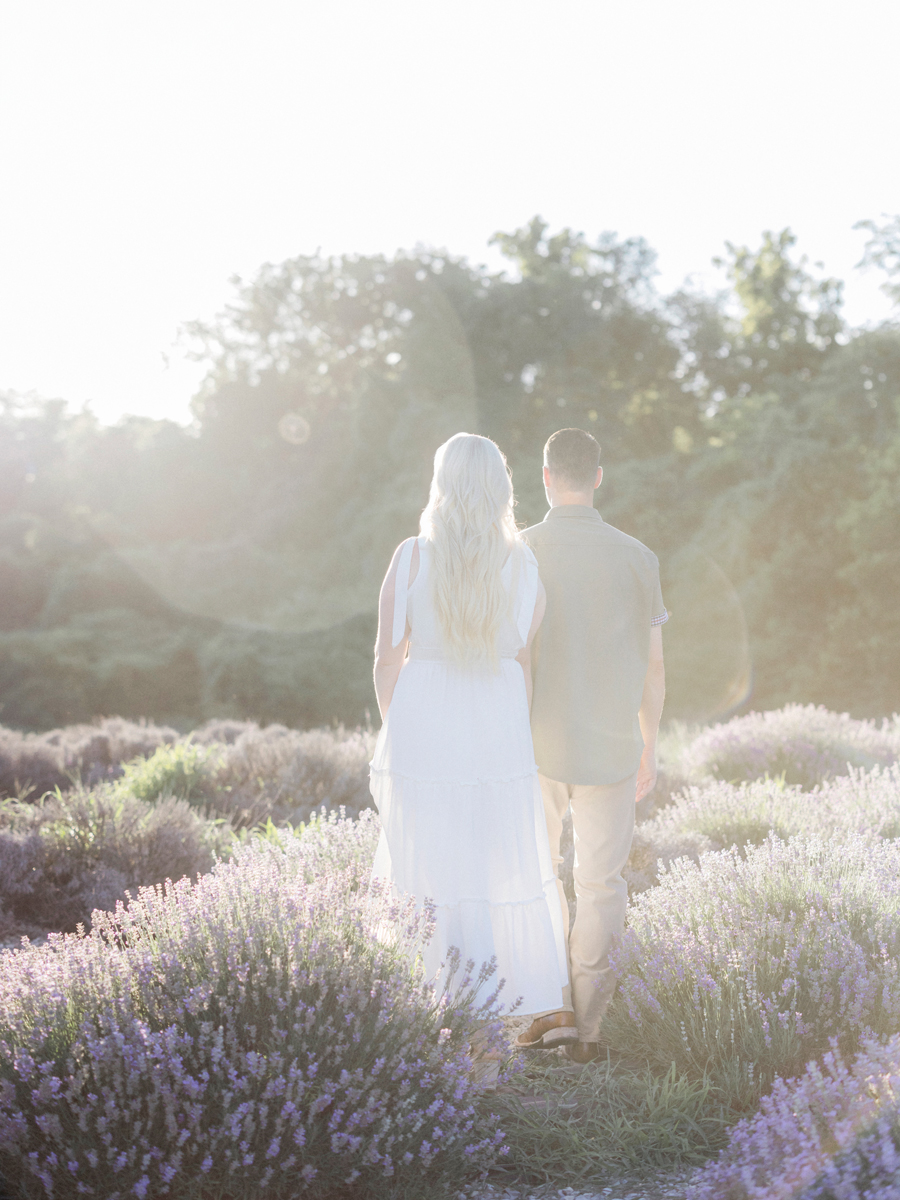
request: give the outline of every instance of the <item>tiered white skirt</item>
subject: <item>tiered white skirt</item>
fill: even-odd
[[[424,953],[426,973],[436,978],[451,946],[479,966],[495,956],[498,972],[483,990],[484,997],[504,978],[501,1000],[507,1006],[521,997],[520,1013],[537,1013],[560,1008],[567,971],[562,922],[532,744],[522,667],[512,659],[501,659],[499,673],[462,670],[444,661],[412,658],[401,671],[371,765],[371,789],[383,828],[372,874],[390,880],[398,893],[411,894],[420,905],[428,898],[435,903],[436,933]]]

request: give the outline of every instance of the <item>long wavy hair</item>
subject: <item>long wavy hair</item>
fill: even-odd
[[[459,432],[437,449],[428,503],[421,516],[420,533],[431,542],[433,599],[438,622],[453,660],[463,664],[488,661],[496,670],[498,662],[498,636],[504,619],[510,612],[511,598],[502,584],[501,569],[518,542],[513,512],[514,502],[512,483],[504,455],[492,440],[476,435]]]

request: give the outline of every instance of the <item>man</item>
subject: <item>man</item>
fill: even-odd
[[[661,627],[668,616],[662,601],[657,557],[639,541],[606,524],[593,506],[594,491],[601,484],[600,446],[590,434],[575,428],[555,432],[545,445],[543,478],[550,509],[543,522],[524,531],[536,556],[547,597],[546,614],[533,648],[532,733],[564,923],[568,932],[568,906],[558,874],[563,816],[571,805],[574,832],[576,915],[568,937],[570,982],[562,1011],[538,1017],[517,1041],[520,1046],[550,1046],[565,1041],[565,1052],[574,1061],[584,1063],[597,1058],[600,1023],[615,986],[607,956],[613,939],[623,932],[628,891],[622,872],[631,849],[636,803],[654,787],[657,775],[655,749],[665,690]]]

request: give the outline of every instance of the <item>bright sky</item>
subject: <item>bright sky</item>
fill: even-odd
[[[890,0],[382,0],[0,0],[0,387],[90,403],[104,421],[129,411],[184,419],[201,371],[174,346],[181,322],[212,315],[230,295],[229,277],[302,252],[391,252],[421,242],[488,261],[487,238],[542,213],[552,227],[645,236],[658,252],[664,290],[693,272],[710,287],[719,281],[709,262],[727,240],[757,244],[762,229],[792,226],[804,252],[847,281],[848,315],[856,323],[883,319],[889,311],[875,275],[854,272],[865,239],[853,223],[900,210],[897,68],[900,6]]]

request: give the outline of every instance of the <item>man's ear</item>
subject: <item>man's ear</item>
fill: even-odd
[[[551,482],[549,469],[546,465],[543,468],[543,480],[545,487],[549,487]]]
[[[597,474],[596,479],[594,486],[595,491],[601,485],[603,473],[603,469],[602,466],[598,466]]]

